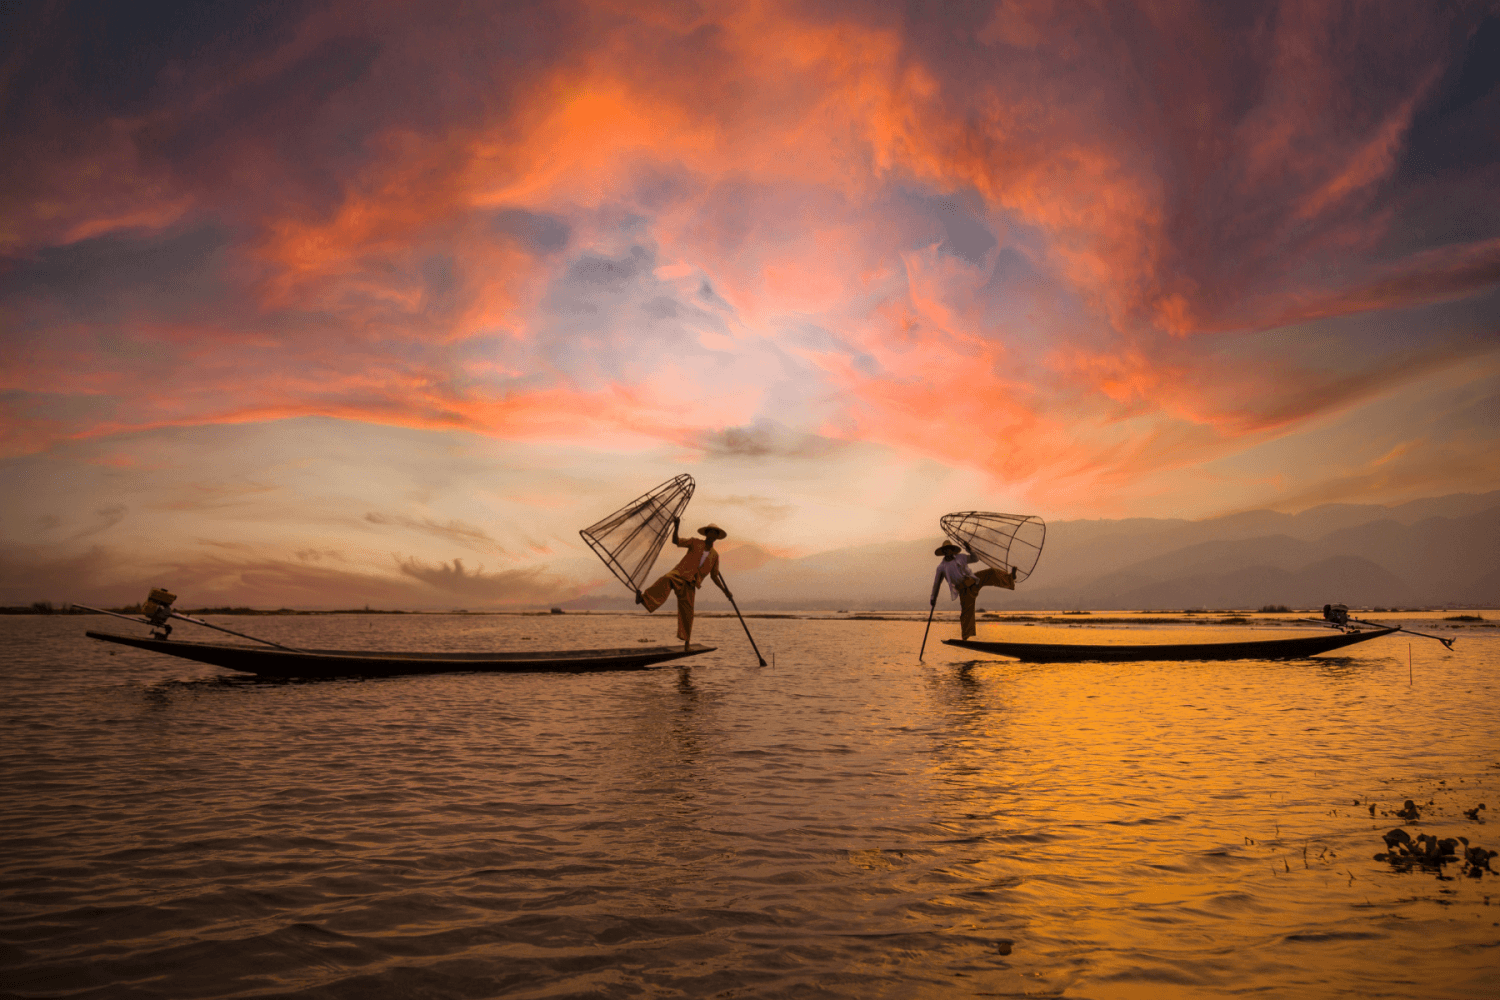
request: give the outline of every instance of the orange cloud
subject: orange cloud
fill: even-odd
[[[1126,7],[1106,26],[1089,11],[1041,2],[938,10],[921,23],[877,7],[836,10],[787,0],[688,10],[666,3],[423,12],[379,3],[352,19],[336,8],[287,24],[274,40],[188,52],[114,100],[96,94],[80,127],[61,83],[33,82],[27,156],[5,166],[2,310],[16,348],[0,366],[10,451],[146,428],[317,415],[521,439],[692,443],[769,418],[804,432],[886,443],[1025,484],[1046,475],[1109,483],[1206,460],[1373,396],[1461,353],[1468,332],[1418,350],[1411,332],[1325,367],[1272,352],[1236,367],[1212,354],[1233,334],[1371,312],[1394,330],[1396,310],[1471,299],[1500,282],[1500,234],[1424,237],[1448,217],[1439,184],[1418,179],[1409,157],[1438,127],[1457,129],[1453,39],[1469,15],[1315,3],[1233,17],[1215,4]],[[67,42],[31,25],[35,52],[67,51]],[[209,235],[171,242],[192,225]]]

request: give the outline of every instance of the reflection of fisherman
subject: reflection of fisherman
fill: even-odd
[[[661,577],[643,593],[638,593],[636,600],[650,612],[654,612],[666,599],[670,592],[677,595],[678,627],[677,636],[685,642],[685,649],[689,645],[693,621],[695,596],[704,579],[711,576],[716,585],[732,600],[732,595],[719,573],[719,553],[713,550],[714,540],[727,537],[727,533],[717,525],[711,523],[698,529],[698,533],[706,537],[681,540],[678,536],[680,518],[673,518],[673,544],[689,550],[676,567]]]
[[[962,552],[956,544],[946,541],[936,549],[934,554],[944,557],[936,570],[930,601],[930,606],[935,606],[941,583],[946,577],[950,588],[950,599],[957,598],[961,600],[961,630],[963,640],[975,635],[975,604],[979,591],[987,585],[1015,590],[1015,569],[1008,572],[995,568],[986,568],[976,575],[968,567],[978,559],[970,550]]]

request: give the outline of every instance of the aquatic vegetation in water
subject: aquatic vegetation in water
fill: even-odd
[[[1414,839],[1402,828],[1394,828],[1382,835],[1388,851],[1374,855],[1375,861],[1385,861],[1402,870],[1409,871],[1415,867],[1440,871],[1445,864],[1459,861],[1462,846],[1462,874],[1472,878],[1482,878],[1486,870],[1495,875],[1489,861],[1500,853],[1478,846],[1471,846],[1467,837],[1441,838],[1423,832]]]

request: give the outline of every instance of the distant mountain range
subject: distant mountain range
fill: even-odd
[[[1014,592],[985,589],[978,604],[988,610],[1254,608],[1269,604],[1310,607],[1334,601],[1356,606],[1500,605],[1500,491],[1425,499],[1395,506],[1335,504],[1319,506],[1294,515],[1261,510],[1200,521],[1148,519],[1062,521],[1049,524],[1045,548],[1035,573]],[[798,559],[772,559],[752,568],[737,568],[734,551],[726,551],[723,566],[742,609],[925,609],[936,562],[931,550],[941,540],[935,526],[932,538],[838,549]],[[700,593],[699,606],[708,609],[728,605],[710,584]],[[575,607],[607,607],[630,602],[587,597]],[[938,607],[954,607],[943,594]]]

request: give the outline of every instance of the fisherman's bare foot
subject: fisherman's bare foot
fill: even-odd
[[[685,641],[684,646],[684,652],[690,651],[691,647],[691,641]]]

